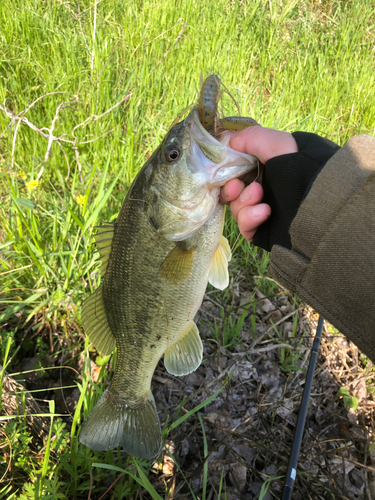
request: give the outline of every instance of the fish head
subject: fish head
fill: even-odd
[[[257,158],[234,150],[220,142],[206,131],[200,123],[197,106],[195,107],[184,121],[172,126],[162,143],[146,163],[139,173],[128,194],[128,198],[142,201],[153,228],[169,240],[180,241],[192,236],[209,220],[219,200],[220,188],[228,181],[249,172],[258,166]]]

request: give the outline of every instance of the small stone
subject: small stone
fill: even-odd
[[[357,415],[353,409],[354,408],[350,408],[347,414],[347,417],[349,421],[352,425],[357,425],[358,423]]]
[[[289,306],[287,305],[282,306],[280,307],[280,311],[281,311],[283,315],[285,315],[289,313]]]
[[[218,360],[218,366],[220,369],[220,371],[224,370],[227,366],[228,360],[227,356],[219,356],[217,362]]]
[[[261,299],[258,303],[259,307],[263,313],[269,313],[275,309],[275,307],[270,300],[265,297],[259,290],[256,294],[259,299]]]
[[[244,445],[240,445],[235,443],[232,447],[235,452],[243,458],[248,465],[250,465],[254,459],[256,455],[254,449],[249,447],[249,446]]]
[[[185,382],[187,386],[199,387],[202,383],[204,379],[204,377],[195,371],[190,374],[185,376],[184,378],[184,382]]]
[[[258,482],[252,482],[249,487],[249,491],[254,495],[254,499],[257,492],[258,494],[262,486],[262,484]]]
[[[214,305],[211,301],[207,300],[203,301],[203,302],[201,306],[201,309],[209,311],[210,310],[214,307]]]
[[[234,484],[235,484],[240,491],[242,491],[246,486],[246,481],[247,469],[244,465],[237,463],[236,464],[232,464],[230,465],[230,469],[233,479]]]
[[[275,323],[282,319],[283,316],[281,311],[279,310],[274,310],[270,315],[265,318],[268,318],[266,319]]]
[[[189,445],[188,440],[185,439],[181,444],[180,447],[180,454],[183,458],[184,457],[189,453],[190,449]]]
[[[284,325],[284,330],[288,337],[291,337],[293,332],[293,323],[291,322],[285,322]]]
[[[208,458],[208,462],[216,462],[223,459],[224,457],[225,450],[226,446],[224,445],[220,445],[217,451],[212,451]]]
[[[231,424],[232,420],[231,416],[229,412],[223,409],[219,412],[210,412],[206,414],[207,419],[208,419],[213,423],[218,425],[223,428],[229,428]]]

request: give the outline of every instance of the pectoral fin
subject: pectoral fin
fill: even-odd
[[[98,351],[105,355],[110,354],[116,346],[115,339],[110,329],[107,319],[102,296],[102,284],[84,303],[82,313],[82,324],[87,335]]]
[[[225,289],[229,283],[228,263],[231,258],[231,251],[227,239],[223,236],[222,236],[219,244],[214,254],[210,267],[208,280],[210,284],[217,288],[221,290]]]
[[[182,338],[169,349],[165,352],[164,363],[168,372],[174,375],[179,376],[186,375],[196,370],[199,366],[202,360],[203,348],[198,329],[195,323],[191,322],[188,327]]]
[[[195,249],[193,248],[187,249],[185,242],[179,242],[166,258],[161,267],[161,275],[168,284],[178,284],[184,281],[188,278],[192,271],[194,254]]]

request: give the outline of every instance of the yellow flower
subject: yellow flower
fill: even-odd
[[[23,171],[22,171],[18,174],[21,179],[26,180],[26,176],[27,177],[25,172]]]
[[[84,203],[85,203],[86,197],[85,195],[78,195],[76,199],[76,203],[83,207]]]
[[[26,187],[28,191],[32,191],[36,190],[39,186],[39,184],[40,184],[38,180],[33,180],[27,183],[26,182]]]

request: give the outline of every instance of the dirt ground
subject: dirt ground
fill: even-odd
[[[208,499],[217,499],[222,475],[228,499],[258,499],[262,485],[265,500],[280,499],[283,485],[283,478],[288,461],[317,321],[317,316],[308,308],[295,309],[286,293],[271,301],[258,294],[256,336],[247,318],[241,328],[241,342],[230,351],[212,339],[212,317],[220,318],[220,306],[225,307],[216,292],[214,297],[207,295],[200,312],[199,329],[205,339],[204,362],[196,372],[178,379],[167,374],[161,366],[154,375],[153,390],[162,421],[178,407],[185,395],[184,410],[192,409],[220,387],[230,373],[231,378],[221,393],[202,413],[208,448]],[[296,500],[315,499],[375,499],[375,453],[371,446],[374,428],[375,406],[373,395],[367,393],[366,381],[370,379],[371,362],[364,371],[359,350],[325,322],[298,465],[298,472],[292,498]],[[198,417],[194,415],[174,430],[167,444],[195,494],[201,493],[204,459],[204,439]],[[159,481],[166,480],[170,485],[172,499],[192,498],[185,481],[169,457],[165,456]],[[234,294],[234,309],[230,314],[239,317],[251,293],[238,287]],[[337,393],[342,386],[360,401],[357,411],[346,408]],[[293,316],[298,315],[296,332],[292,340]],[[282,345],[293,345],[293,351],[284,348],[284,356]],[[275,333],[272,323],[276,325],[281,337]]]
[[[150,476],[151,483],[165,499],[192,499],[191,491],[201,498],[204,463],[208,462],[207,500],[219,498],[220,482],[228,500],[257,500],[262,492],[265,500],[280,499],[308,364],[318,318],[310,309],[302,305],[297,307],[292,296],[278,289],[269,300],[258,291],[254,300],[254,292],[238,284],[226,292],[208,292],[197,317],[199,329],[204,342],[204,361],[197,371],[185,377],[177,378],[167,373],[161,360],[153,378],[153,391],[162,427],[168,415],[171,421],[180,405],[180,416],[197,406],[226,384],[216,399],[199,411],[206,435],[196,412],[169,434],[163,457],[154,465],[155,473]],[[317,499],[375,499],[375,456],[373,435],[375,427],[375,399],[368,383],[373,377],[371,361],[364,368],[363,357],[356,347],[325,322],[298,465],[298,472],[292,498],[296,500]],[[56,411],[64,413],[73,412],[79,395],[78,389],[65,389],[62,398],[61,391],[55,391]],[[343,386],[360,401],[357,411],[347,408],[336,393]],[[225,338],[229,316],[239,332],[236,342],[228,348]],[[73,371],[63,379],[49,379],[49,386],[72,385],[76,375]],[[43,379],[32,373],[25,376],[28,390],[43,385]],[[19,372],[35,366],[36,358],[26,357],[18,368]],[[99,370],[92,361],[93,376]],[[54,362],[61,365],[65,360],[58,358]],[[172,452],[178,467],[168,453]],[[166,484],[170,495],[165,496]],[[204,449],[205,439],[207,448],[206,456]]]

